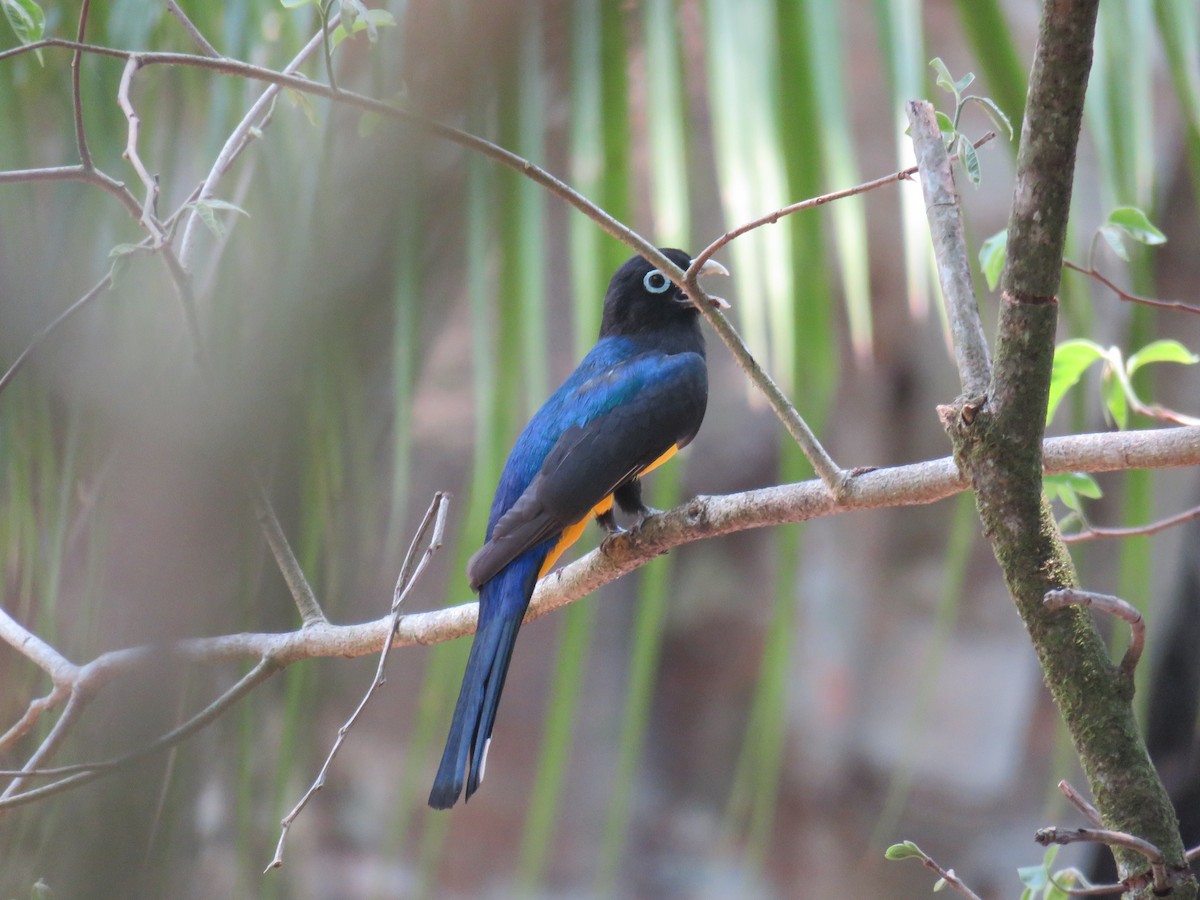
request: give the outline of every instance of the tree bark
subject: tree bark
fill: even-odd
[[[985,397],[964,396],[944,417],[958,464],[973,486],[982,525],[1042,665],[1046,681],[1066,723],[1100,813],[1109,827],[1150,841],[1164,853],[1176,879],[1174,897],[1196,897],[1196,882],[1187,871],[1175,813],[1144,746],[1132,709],[1133,682],[1114,666],[1088,612],[1078,608],[1047,612],[1042,598],[1049,589],[1077,587],[1075,570],[1042,491],[1042,443],[1058,310],[1057,297],[1084,97],[1091,61],[1098,0],[1045,0],[1031,76],[1008,233],[1008,254],[992,376]],[[1145,857],[1119,848],[1116,853],[1121,879],[1149,870]],[[1148,887],[1133,896],[1150,896]]]

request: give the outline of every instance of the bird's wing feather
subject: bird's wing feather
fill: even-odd
[[[652,464],[673,447],[689,443],[702,421],[707,395],[706,367],[703,358],[694,352],[673,355],[645,354],[604,370],[581,384],[561,407],[572,412],[552,424],[561,432],[535,477],[507,511],[497,519],[488,541],[468,563],[468,579],[476,589],[516,557],[585,518],[618,487]]]

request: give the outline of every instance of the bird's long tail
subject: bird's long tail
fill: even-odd
[[[490,740],[501,694],[519,629],[540,568],[536,560],[518,559],[482,587],[481,594],[481,620],[471,648],[443,754],[428,801],[434,809],[448,809],[456,803],[465,783],[468,801],[483,779],[488,744]]]

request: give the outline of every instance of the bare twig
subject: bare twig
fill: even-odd
[[[70,689],[64,686],[55,685],[47,695],[31,700],[25,712],[0,738],[0,753],[7,752],[15,743],[32,729],[42,714],[54,708],[64,701],[70,694]]]
[[[391,638],[399,621],[401,606],[436,551],[442,546],[448,502],[447,494],[437,492],[409,547],[394,590],[388,635],[383,641],[375,677],[357,706],[345,723],[339,728],[336,739],[314,781],[292,810],[281,820],[281,832],[274,856],[265,871],[282,866],[284,845],[291,826],[310,800],[325,784],[328,771],[344,740],[378,687],[385,682],[386,663],[392,646]],[[423,544],[425,549],[418,559],[415,553]]]
[[[266,117],[283,86],[272,84],[267,87],[230,134],[201,186],[190,200],[203,201],[215,196],[216,185],[248,144],[254,132],[255,124]],[[189,269],[199,215],[193,207],[183,230],[179,253],[179,258],[185,269]],[[300,67],[322,43],[323,31],[318,31],[282,71],[289,75],[298,71]],[[335,27],[340,20],[340,16],[334,16],[329,27]]]
[[[1165,300],[1147,297],[1131,293],[1121,288],[1093,267],[1081,266],[1069,260],[1064,259],[1062,263],[1064,267],[1090,277],[1111,290],[1120,300],[1161,309],[1179,311],[1196,314],[1200,314],[1200,307],[1178,301]]]
[[[149,173],[139,155],[138,142],[140,127],[140,119],[133,107],[129,94],[132,78],[142,64],[141,59],[137,54],[130,54],[127,58],[118,91],[118,103],[125,115],[128,123],[128,138],[123,157],[128,160],[146,189],[146,196],[142,208],[140,220],[142,224],[156,239],[155,246],[161,245],[163,237],[155,217],[159,190],[158,179]]]
[[[81,715],[91,698],[91,694],[76,684],[71,689],[63,711],[46,736],[26,762],[21,771],[0,793],[0,809],[3,809],[5,802],[16,795],[30,772],[37,769],[46,761],[51,759]]]
[[[991,377],[991,364],[986,340],[980,319],[968,259],[960,203],[946,147],[931,104],[922,100],[907,102],[906,108],[919,169],[939,277],[943,291],[954,351],[966,403],[980,402],[986,393]]]
[[[1141,526],[1119,527],[1106,527],[1096,526],[1084,520],[1082,529],[1076,533],[1063,535],[1064,542],[1070,544],[1108,538],[1122,538],[1154,535],[1170,528],[1200,518],[1200,506],[1176,514]]]
[[[0,378],[0,392],[4,391],[29,358],[35,349],[59,326],[84,307],[111,287],[112,283],[111,275],[106,275],[86,293],[60,314],[50,323],[41,329],[30,341],[14,361]]]
[[[266,657],[261,659],[246,675],[202,710],[180,725],[152,741],[128,753],[100,762],[21,773],[26,777],[33,775],[63,775],[60,780],[19,793],[6,793],[0,797],[0,811],[36,801],[90,782],[105,774],[128,766],[153,754],[174,746],[213,721],[260,683],[282,668],[272,659]],[[91,671],[90,667],[105,658],[101,657],[85,668]],[[65,710],[60,722],[68,716]]]
[[[1093,825],[1098,828],[1104,828],[1104,821],[1096,808],[1090,803],[1066,780],[1059,780],[1058,787],[1060,791],[1070,803]]]
[[[78,49],[73,53],[71,62],[73,111],[77,150],[82,168],[86,170],[93,170],[93,162],[86,138],[81,95],[81,66],[82,50]],[[78,23],[76,41],[82,44],[85,40],[86,28],[90,7],[90,0],[82,0]]]
[[[328,620],[288,542],[263,486],[256,480],[250,490],[256,516],[274,558],[283,576],[302,619],[302,627],[306,628],[318,625],[328,624]]]
[[[215,58],[221,58],[222,54],[214,47],[181,8],[175,0],[167,0],[167,9],[174,16],[197,45],[209,56]]]
[[[1135,607],[1118,597],[1070,588],[1050,590],[1045,594],[1043,602],[1047,609],[1057,610],[1072,606],[1091,607],[1114,616],[1128,623],[1131,629],[1130,643],[1119,667],[1120,671],[1131,679],[1144,648],[1145,634],[1145,625],[1142,615]]]
[[[1063,845],[1080,842],[1101,843],[1111,847],[1122,847],[1139,853],[1149,861],[1152,873],[1154,892],[1160,896],[1165,895],[1170,886],[1167,863],[1164,854],[1153,844],[1141,838],[1123,832],[1105,829],[1087,828],[1064,829],[1056,827],[1050,827],[1037,830],[1034,841],[1042,845],[1059,844]]]

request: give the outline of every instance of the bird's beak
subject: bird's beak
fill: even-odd
[[[720,263],[712,259],[707,259],[699,270],[698,274],[700,277],[716,275],[719,276],[730,277],[729,271]],[[729,303],[720,297],[710,295],[713,305],[720,309],[727,309],[731,308]]]

